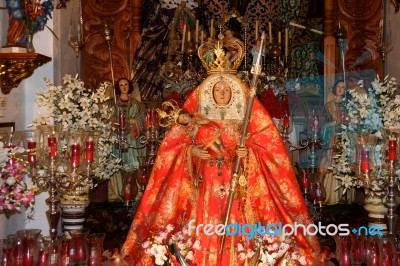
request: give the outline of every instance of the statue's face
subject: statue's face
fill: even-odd
[[[335,91],[335,95],[340,96],[344,95],[345,91],[345,87],[344,82],[339,82],[336,86]]]
[[[124,94],[127,94],[129,91],[129,84],[127,80],[123,79],[124,80],[120,80],[118,85],[119,87],[120,92]]]
[[[226,82],[222,81],[218,81],[214,86],[213,91],[213,95],[214,99],[217,104],[218,105],[223,106],[227,105],[230,101],[231,97],[231,89],[229,85]]]

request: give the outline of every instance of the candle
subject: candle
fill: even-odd
[[[281,33],[279,30],[278,35],[278,44],[281,44]]]
[[[369,172],[370,168],[370,167],[369,150],[362,150],[361,153],[361,169],[362,173],[364,173]]]
[[[308,189],[309,187],[309,181],[307,173],[303,170],[302,173],[302,185],[303,189]]]
[[[321,184],[318,182],[316,183],[315,198],[317,202],[322,202],[324,200],[323,197],[322,193]]]
[[[199,35],[198,37],[199,27],[199,21],[200,20],[196,19],[196,23],[195,36],[195,43],[198,43],[198,39]]]
[[[79,166],[80,158],[80,145],[75,143],[71,145],[71,163],[73,167],[77,167]]]
[[[36,142],[34,141],[28,141],[28,149],[35,149],[36,147]]]
[[[125,185],[124,190],[124,199],[125,201],[129,201],[132,200],[131,185],[130,183],[129,183]]]
[[[24,254],[23,258],[22,265],[26,266],[30,265],[34,265],[34,241],[32,237],[24,237],[22,240],[23,254]]]
[[[204,32],[202,29],[201,33],[200,37],[201,35],[200,39],[200,43],[203,43],[204,41]]]
[[[182,36],[182,39],[181,52],[184,52],[184,48],[186,33],[186,24],[184,24]]]
[[[57,141],[55,136],[52,136],[48,137],[49,154],[49,157],[53,158],[56,157],[57,153],[57,148],[56,150],[57,145]]]
[[[283,117],[283,126],[287,128],[289,127],[289,115],[287,113],[286,111]]]
[[[146,128],[150,128],[151,126],[151,113],[149,109],[146,111],[146,115],[145,122]]]
[[[268,23],[269,37],[269,42],[272,43],[272,24],[270,20]]]
[[[257,59],[256,64],[256,70],[260,65],[261,59],[262,49],[265,37],[264,31],[262,34],[260,46]]]
[[[126,113],[124,112],[120,112],[119,115],[119,125],[120,129],[125,129],[126,127]]]
[[[85,153],[86,161],[92,162],[94,159],[94,143],[93,139],[88,139],[86,142],[86,151]]]
[[[287,58],[288,54],[288,28],[285,28],[285,55]]]
[[[255,39],[257,42],[258,38],[258,29],[259,25],[258,24],[258,20],[256,20],[255,29]]]
[[[214,33],[214,21],[215,20],[211,19],[210,33],[210,37],[214,38],[213,37]]]
[[[397,153],[396,155],[397,150],[396,148],[397,144],[397,140],[395,139],[389,139],[389,150],[388,152],[389,160],[394,161],[397,159]]]

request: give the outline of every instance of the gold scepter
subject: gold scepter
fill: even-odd
[[[265,38],[265,34],[263,31],[261,38],[261,42],[257,59],[256,63],[253,67],[251,71],[253,75],[252,80],[250,84],[250,94],[243,122],[242,132],[240,137],[239,148],[245,148],[244,143],[246,139],[247,130],[250,119],[251,112],[254,100],[256,93],[256,86],[258,78],[261,73],[261,56]],[[238,180],[238,176],[240,165],[241,158],[236,155],[235,160],[234,169],[232,177],[230,184],[228,202],[224,222],[224,228],[226,229],[230,215],[234,196],[236,187]],[[222,237],[220,248],[220,254],[222,254],[224,244],[226,236],[226,232]]]

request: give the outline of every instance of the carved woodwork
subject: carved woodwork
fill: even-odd
[[[337,3],[336,26],[339,21],[347,31],[347,45],[345,66],[346,72],[361,71],[359,70],[374,69],[381,77],[383,74],[383,61],[378,51],[379,39],[381,31],[379,24],[382,17],[381,8],[382,10],[382,1],[356,0],[338,0]],[[340,56],[337,49],[336,59],[337,57],[336,63],[337,69],[341,69],[340,64]],[[355,75],[355,79],[363,79],[363,77]]]
[[[13,88],[18,87],[19,83],[24,79],[32,75],[35,69],[48,62],[51,61],[51,58],[41,54],[35,53],[0,53],[0,84],[1,90],[3,94],[9,94]]]
[[[84,22],[84,36],[86,45],[82,51],[82,77],[85,83],[89,88],[93,88],[97,87],[99,83],[106,81],[112,81],[108,46],[104,36],[104,27],[105,22],[113,28],[112,55],[114,75],[116,81],[119,77],[130,77],[133,59],[140,36],[141,29],[140,24],[141,4],[141,0],[131,0],[133,1],[124,0],[114,1],[82,0],[82,6]]]

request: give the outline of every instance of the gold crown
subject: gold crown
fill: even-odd
[[[177,123],[179,115],[182,110],[181,108],[180,110],[178,103],[174,100],[169,100],[162,103],[161,108],[157,108],[156,111],[158,113],[159,117],[159,125],[163,127],[168,127],[175,123]]]
[[[242,60],[244,56],[244,47],[243,43],[238,39],[233,37],[228,40],[224,40],[221,33],[218,41],[210,42],[205,42],[199,47],[198,51],[198,55],[201,61],[204,68],[206,68],[208,74],[217,73],[236,73],[241,64]]]

